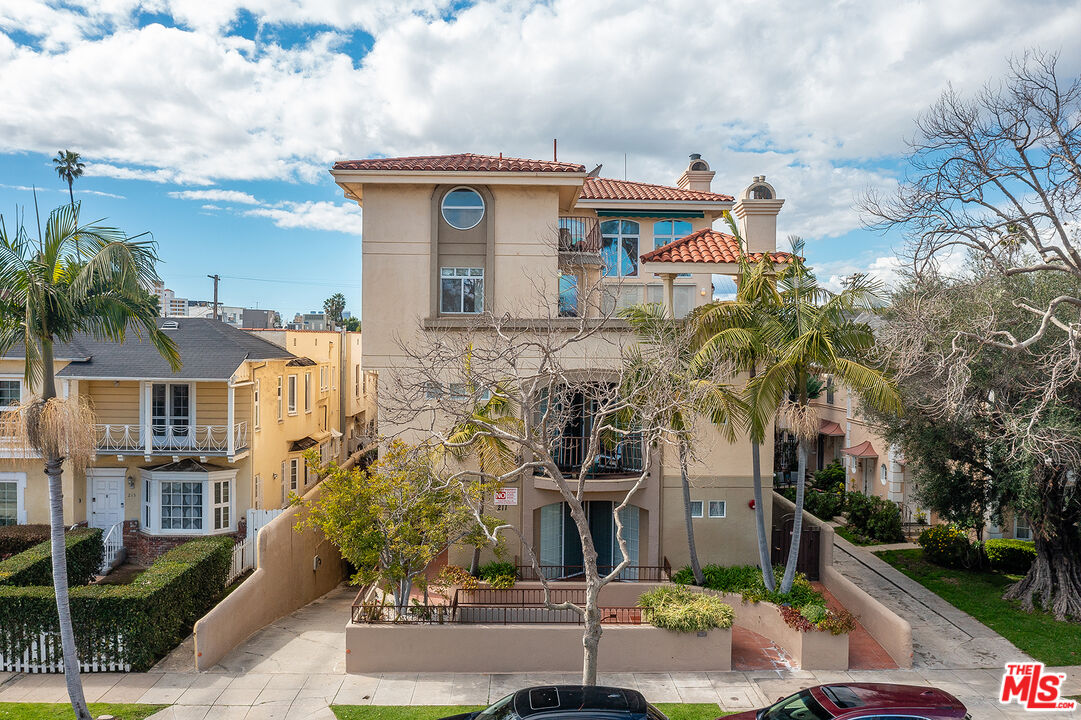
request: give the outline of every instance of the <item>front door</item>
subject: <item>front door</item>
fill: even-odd
[[[861,460],[863,468],[863,494],[867,496],[873,495],[875,462],[871,459],[866,458]]]
[[[87,519],[89,526],[106,530],[124,519],[124,488],[126,472],[125,468],[88,468],[86,472],[87,479],[88,515]]]
[[[550,578],[582,576],[583,572],[583,552],[579,535],[566,503],[555,503],[541,508],[540,548],[539,557],[541,565],[549,567],[543,572]],[[613,516],[614,503],[610,501],[590,501],[584,503],[590,531],[597,554],[597,564],[602,575],[623,559],[616,540]],[[621,513],[625,537],[627,541],[631,565],[638,565],[639,523],[639,508],[628,505]],[[629,579],[637,571],[625,571],[624,577]]]
[[[190,386],[186,384],[156,383],[152,385],[151,406],[151,421],[155,447],[167,448],[186,447],[191,444],[192,436],[190,430]]]

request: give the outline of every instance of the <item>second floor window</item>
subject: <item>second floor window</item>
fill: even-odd
[[[311,372],[305,373],[304,380],[304,404],[305,412],[311,412],[311,388],[312,384],[311,377]]]
[[[277,396],[276,400],[277,404],[277,419],[282,422],[283,416],[283,379],[280,375],[277,379]]]
[[[294,458],[289,460],[289,490],[294,491],[295,492],[298,488],[300,468],[300,459]]]
[[[261,414],[260,405],[260,380],[256,380],[254,386],[253,411],[253,422],[256,430],[260,427]]]
[[[484,202],[480,195],[472,188],[460,187],[452,190],[445,195],[442,202],[441,209],[444,220],[452,227],[459,230],[468,230],[478,225],[483,218],[484,212]]]
[[[288,375],[288,413],[293,416],[297,411],[297,375]]]
[[[190,386],[186,384],[153,383],[151,397],[151,421],[153,434],[158,437],[178,438],[187,436],[190,422]]]
[[[667,220],[654,223],[654,249],[659,248],[692,233],[692,226],[690,222],[679,220]],[[684,273],[684,274],[677,275],[681,278],[686,278],[692,275]]]
[[[579,304],[578,283],[577,276],[570,274],[561,274],[559,277],[559,298],[558,315],[561,317],[578,317],[579,313]]]
[[[21,380],[17,379],[0,379],[0,411],[12,409],[21,403]]]
[[[603,273],[607,276],[629,277],[638,275],[639,246],[640,228],[637,222],[626,220],[611,220],[601,223],[602,247],[602,258],[605,268]]]
[[[440,312],[454,314],[483,313],[484,268],[444,267],[440,271]]]

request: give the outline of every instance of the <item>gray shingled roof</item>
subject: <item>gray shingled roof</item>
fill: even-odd
[[[161,318],[157,323],[160,328],[166,323],[175,323],[177,328],[164,330],[178,345],[183,366],[175,374],[146,337],[133,330],[129,330],[123,343],[101,342],[85,335],[76,336],[73,341],[57,347],[54,354],[59,359],[73,360],[70,364],[57,373],[57,377],[76,378],[204,379],[228,379],[245,360],[287,359],[296,357],[282,348],[256,336],[222,322],[204,318]],[[13,348],[4,357],[19,358],[24,356],[21,348]]]

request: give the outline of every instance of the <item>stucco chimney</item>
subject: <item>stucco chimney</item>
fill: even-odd
[[[747,246],[747,252],[773,252],[777,250],[776,225],[776,218],[785,201],[778,198],[775,190],[766,180],[765,175],[753,177],[752,182],[742,193],[733,208],[733,214],[740,220],[740,229]]]
[[[708,163],[702,159],[700,154],[692,153],[687,167],[677,181],[677,186],[682,189],[707,192],[711,192],[711,182],[716,172],[710,170]]]

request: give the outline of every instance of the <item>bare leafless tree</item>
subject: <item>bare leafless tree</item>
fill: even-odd
[[[513,449],[514,462],[481,480],[502,484],[539,475],[551,480],[568,509],[583,548],[584,603],[552,603],[549,580],[531,543],[512,523],[487,529],[491,540],[503,532],[517,537],[544,590],[545,605],[551,609],[575,611],[584,620],[582,683],[595,685],[601,627],[599,591],[626,571],[632,557],[624,531],[623,511],[653,475],[659,483],[660,448],[687,440],[689,429],[672,425],[675,419],[705,405],[697,395],[716,394],[716,387],[705,381],[677,392],[669,392],[680,347],[661,343],[641,352],[627,323],[616,318],[613,299],[619,294],[614,281],[603,289],[598,282],[579,291],[581,317],[562,317],[557,309],[537,312],[537,306],[522,308],[520,314],[482,315],[452,328],[424,329],[399,343],[405,359],[381,386],[381,426],[384,432],[407,428],[450,450],[445,457],[453,458],[478,443],[494,439]],[[596,468],[620,462],[632,485],[612,507],[618,554],[610,568],[599,566],[586,510],[587,486]],[[568,430],[583,406],[590,408],[585,430],[577,447],[567,446]],[[492,393],[517,421],[501,422],[489,412],[476,412]],[[448,476],[469,483],[485,470],[448,465]],[[536,291],[541,297],[552,297],[538,280]],[[722,383],[724,368],[716,368],[716,380]]]

